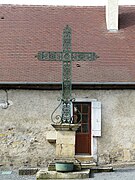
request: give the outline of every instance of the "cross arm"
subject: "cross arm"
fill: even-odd
[[[37,55],[35,56],[39,59],[37,60],[46,61],[62,61],[62,52],[58,52],[48,51],[39,51]]]
[[[71,57],[72,61],[93,61],[97,59],[98,58],[100,57],[94,52],[72,52]]]

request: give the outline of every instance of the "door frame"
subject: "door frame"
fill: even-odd
[[[94,161],[97,162],[98,160],[97,153],[98,155],[97,142],[97,136],[96,138],[93,134],[92,128],[91,131],[91,156],[90,154],[89,157],[93,157]],[[75,98],[74,102],[84,102],[91,103],[97,101],[97,99],[83,98]],[[71,113],[73,117],[73,106],[72,104]],[[92,117],[91,119],[91,129],[92,127]],[[83,156],[87,156],[89,155],[80,155]],[[76,157],[79,155],[75,155]]]

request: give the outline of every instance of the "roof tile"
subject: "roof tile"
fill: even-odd
[[[135,6],[120,7],[119,24],[119,31],[114,33],[107,31],[105,21],[105,7],[75,7],[31,6],[11,6],[8,5],[4,6],[0,6],[0,82],[58,82],[62,81],[62,62],[46,62],[38,61],[35,57],[38,51],[62,51],[62,34],[64,27],[68,24],[72,29],[72,51],[88,52],[95,51],[100,57],[96,61],[90,62],[73,62],[73,82],[135,82],[135,13]]]

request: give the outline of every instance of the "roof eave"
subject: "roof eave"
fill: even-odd
[[[99,90],[106,89],[135,89],[135,82],[73,82],[72,84],[72,88],[75,89],[83,89],[83,90],[87,89],[91,90],[95,89]],[[62,86],[62,82],[0,82],[0,88],[3,89],[36,89],[53,90],[61,90]]]

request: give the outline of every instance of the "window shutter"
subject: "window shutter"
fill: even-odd
[[[96,101],[91,103],[92,105],[92,112],[91,116],[92,120],[92,132],[93,136],[101,136],[101,102]]]

